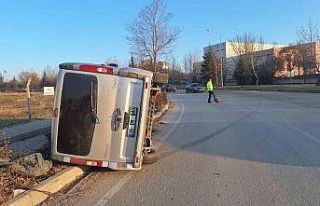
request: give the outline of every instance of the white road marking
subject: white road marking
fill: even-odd
[[[302,129],[297,126],[290,125],[291,128],[297,132],[298,132],[303,135],[307,137],[318,144],[320,144],[320,139],[319,139],[315,136],[302,130]]]
[[[129,180],[134,174],[134,172],[128,172],[125,176],[121,178],[119,182],[118,182],[106,193],[101,197],[95,205],[96,206],[104,206],[115,194],[121,190],[121,189]],[[174,122],[174,125],[166,134],[161,140],[164,141],[172,134],[178,125],[180,123],[184,113],[184,106],[185,105],[181,104],[180,105],[181,110],[179,115],[177,121]]]
[[[132,176],[133,176],[134,172],[129,172],[118,182],[106,193],[101,197],[95,205],[96,206],[102,206],[106,205],[106,204],[117,192],[121,190],[121,189]]]

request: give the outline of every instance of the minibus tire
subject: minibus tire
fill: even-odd
[[[147,153],[144,154],[143,159],[143,164],[152,164],[156,162],[157,162],[158,158],[158,153],[153,149],[152,148],[151,152]]]

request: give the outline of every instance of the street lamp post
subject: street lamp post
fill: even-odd
[[[221,35],[220,38],[219,47],[220,63],[220,71],[221,87],[225,86],[224,85],[223,74],[223,62],[221,48],[222,44],[221,39]],[[206,31],[210,34],[211,32],[211,34],[213,33],[211,29],[207,29]],[[209,41],[209,45],[208,49],[210,49],[210,39]]]
[[[223,58],[222,60],[223,56],[222,58],[221,46],[222,42],[221,41],[221,35],[220,38],[219,50],[220,56],[220,73],[221,83],[221,87],[225,86],[224,85],[223,74]]]

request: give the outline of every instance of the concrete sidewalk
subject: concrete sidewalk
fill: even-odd
[[[28,133],[46,128],[50,127],[51,125],[51,119],[46,119],[48,120],[33,120],[33,121],[21,124],[19,124],[4,128],[0,130],[0,140],[4,138],[4,137],[8,137],[12,138],[23,134]]]

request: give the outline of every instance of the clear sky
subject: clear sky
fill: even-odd
[[[55,68],[60,62],[75,61],[101,63],[110,58],[114,58],[126,63],[130,59],[129,49],[126,39],[125,25],[131,21],[133,17],[137,15],[140,9],[150,1],[146,0],[14,0],[0,0],[0,71],[6,70],[5,78],[9,78],[23,70],[30,69],[40,72],[47,64]],[[237,33],[248,32],[263,36],[266,42],[284,44],[296,41],[296,32],[299,27],[307,22],[309,17],[320,24],[320,0],[307,0],[303,1],[293,0],[218,0],[167,0],[168,10],[175,15],[172,24],[181,28],[182,32],[174,48],[175,54],[181,60],[184,54],[195,49],[200,50],[210,42],[215,44],[220,38],[224,41],[228,40]],[[205,29],[211,29],[213,33],[208,33]]]

